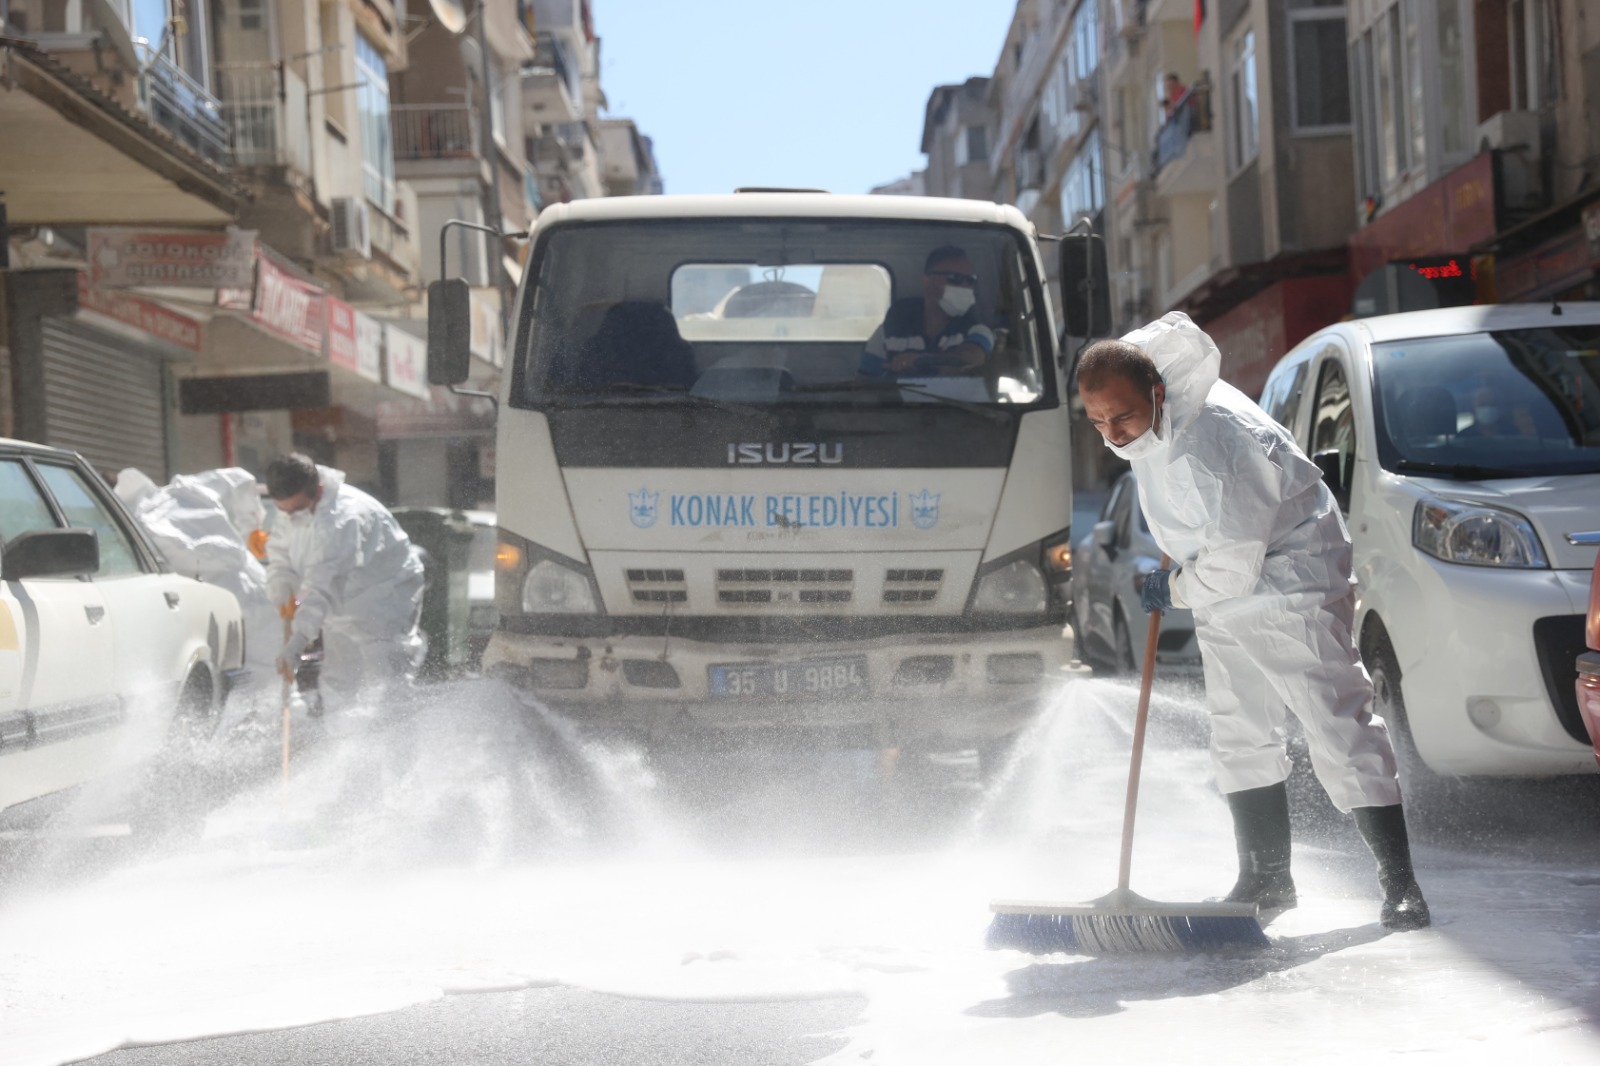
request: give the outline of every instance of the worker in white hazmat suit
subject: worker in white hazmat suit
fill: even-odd
[[[1174,565],[1145,577],[1144,609],[1192,609],[1203,662],[1215,773],[1233,816],[1240,866],[1239,880],[1226,898],[1277,911],[1296,903],[1290,860],[1285,713],[1292,710],[1303,727],[1314,770],[1335,806],[1352,813],[1378,864],[1384,927],[1406,929],[1429,925],[1429,914],[1412,868],[1393,751],[1383,723],[1372,715],[1373,689],[1355,643],[1351,541],[1337,504],[1315,465],[1285,430],[1239,390],[1219,379],[1221,356],[1213,341],[1179,311],[1122,338],[1091,345],[1078,367],[1079,389],[1087,416],[1113,452],[1131,462],[1150,532]]]
[[[248,548],[248,537],[262,526],[265,516],[255,476],[243,468],[225,468],[174,477],[166,486],[157,486],[147,475],[132,467],[117,474],[115,491],[174,571],[231,591],[241,606],[247,664],[270,676],[283,635],[268,595],[265,569]]]
[[[342,471],[316,465],[304,455],[291,454],[272,461],[265,474],[268,492],[279,511],[267,542],[269,596],[292,625],[276,659],[279,674],[288,677],[298,668],[301,653],[320,634],[323,640],[322,686],[348,701],[359,693],[378,697],[384,684],[410,678],[422,646],[417,627],[424,584],[421,556],[388,510],[369,495],[347,484]]]

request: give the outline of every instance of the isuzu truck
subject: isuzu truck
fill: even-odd
[[[574,720],[661,735],[684,729],[772,727],[853,735],[870,744],[979,746],[1015,733],[1073,668],[1067,620],[1072,490],[1066,380],[1039,242],[1030,221],[1010,205],[929,198],[756,191],[717,196],[639,196],[548,206],[531,235],[499,398],[497,441],[498,623],[483,664]],[[466,377],[465,283],[446,280],[430,293],[430,378],[457,385]]]

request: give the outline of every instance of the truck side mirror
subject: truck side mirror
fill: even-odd
[[[1059,263],[1066,333],[1071,336],[1090,338],[1107,335],[1111,328],[1111,303],[1108,266],[1104,241],[1099,234],[1066,235],[1060,239]]]
[[[1346,461],[1341,461],[1341,453],[1337,450],[1317,451],[1312,457],[1313,461],[1319,468],[1326,483],[1342,511],[1348,512],[1350,504],[1350,470],[1353,460],[1353,452]]]
[[[3,558],[0,564],[0,579],[7,581],[52,577],[60,578],[81,576],[95,573],[100,566],[97,533],[93,529],[71,528],[40,530],[23,533],[5,544]]]
[[[470,290],[466,280],[458,278],[431,282],[428,289],[428,381],[432,385],[455,386],[464,383],[469,375],[471,352],[471,323]]]

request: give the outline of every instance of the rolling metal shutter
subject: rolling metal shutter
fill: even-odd
[[[164,369],[161,358],[124,339],[67,319],[43,319],[44,387],[46,444],[78,450],[101,473],[113,473],[131,466],[139,469],[161,485],[168,477],[165,423]]]

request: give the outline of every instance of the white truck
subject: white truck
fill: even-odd
[[[498,623],[483,665],[576,720],[660,735],[689,728],[775,727],[841,733],[867,743],[978,747],[1018,731],[1074,658],[1067,620],[1072,490],[1066,382],[1035,228],[1013,207],[970,201],[755,190],[720,196],[626,197],[551,206],[538,218],[514,315],[511,354],[500,390],[497,439]],[[466,283],[449,279],[430,289],[430,380],[454,387],[467,378]],[[975,306],[961,314],[987,342],[976,363],[954,351],[952,315],[922,315],[945,284],[972,289]],[[906,321],[935,332],[917,340],[899,336]]]

